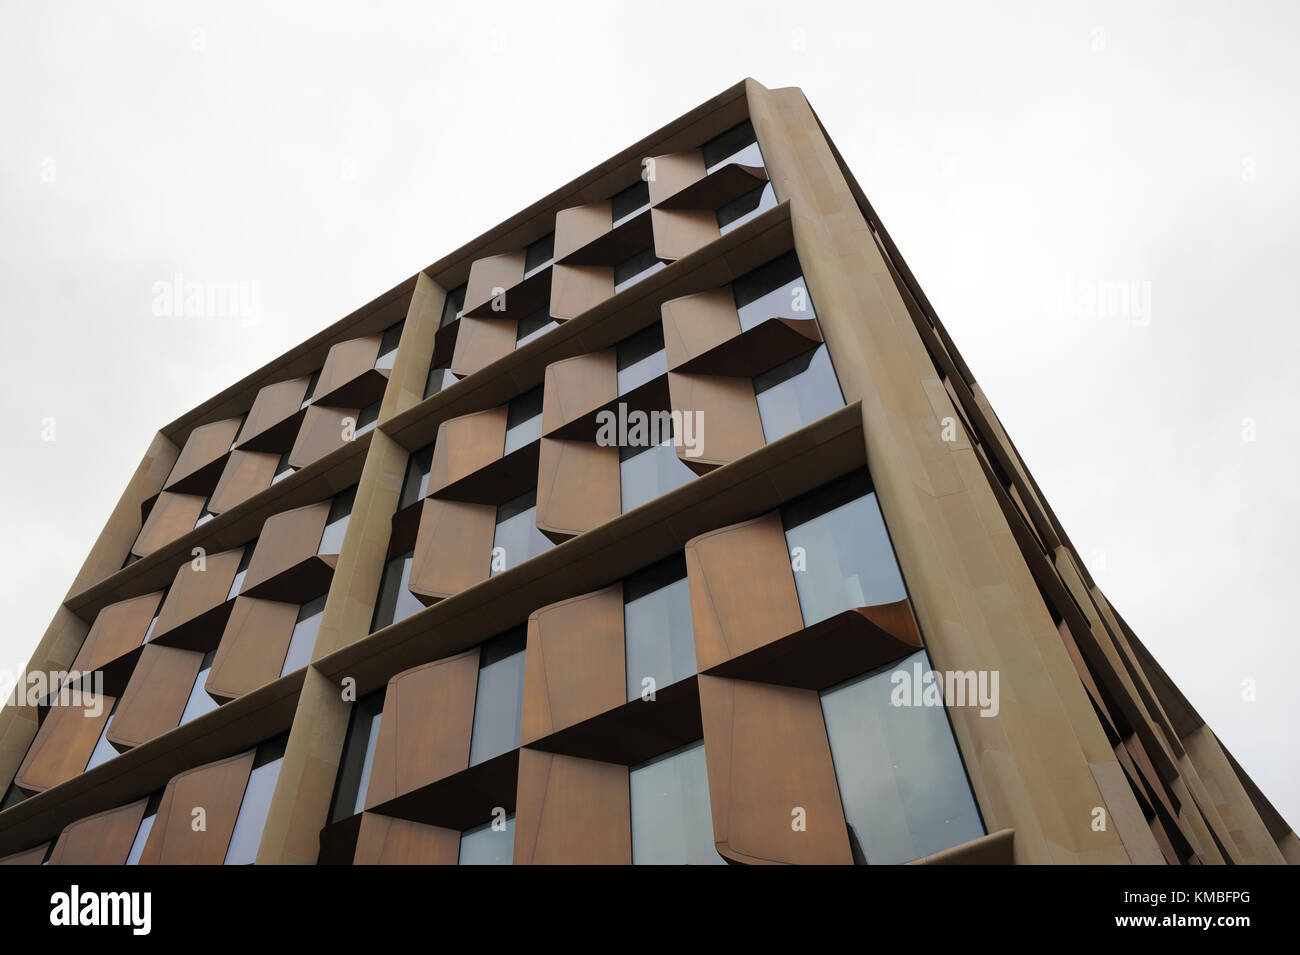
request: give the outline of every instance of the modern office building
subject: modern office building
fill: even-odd
[[[906,264],[801,92],[745,80],[475,239],[159,431],[0,716],[0,854],[7,863],[1280,863],[1300,860],[1300,842],[1096,586]]]

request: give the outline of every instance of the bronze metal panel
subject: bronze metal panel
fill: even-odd
[[[701,150],[693,150],[685,152],[666,154],[652,158],[654,174],[648,181],[650,201],[653,206],[660,206],[670,197],[679,193],[687,187],[704,179],[706,174],[706,168]]]
[[[525,745],[627,703],[622,582],[608,588],[555,603],[531,613],[528,625],[521,741]]]
[[[301,427],[291,449],[288,462],[293,467],[299,469],[306,467],[348,443],[349,439],[345,438],[345,418],[353,422],[353,433],[360,414],[360,407],[332,407],[313,404],[306,409]]]
[[[202,639],[207,639],[210,625],[216,627],[214,638],[225,625],[225,604],[245,549],[241,547],[204,557],[204,570],[195,569],[193,561],[182,564],[176,575],[163,603],[150,641],[175,645],[184,634],[182,629],[203,630]],[[220,621],[207,617],[211,612],[221,610]]]
[[[118,705],[107,739],[120,752],[142,744],[178,726],[204,658],[203,652],[151,644],[145,647],[130,681]]]
[[[495,534],[496,510],[495,506],[425,498],[423,502],[409,582],[410,591],[427,604],[456,594],[490,577],[492,547]]]
[[[599,526],[621,514],[621,493],[619,451],[617,447],[603,447],[592,443],[541,438],[538,464],[535,474],[537,489],[536,525],[541,532],[557,543]]]
[[[737,459],[763,446],[765,439],[752,381],[744,378],[728,378],[671,372],[667,375],[673,411],[699,414],[704,422],[701,453],[694,457],[686,456],[685,445],[677,447],[678,455],[686,465],[701,474]]]
[[[613,266],[574,266],[557,264],[552,267],[552,290],[550,304],[550,313],[553,318],[563,321],[575,318],[600,304],[614,295]]]
[[[525,268],[525,252],[517,251],[477,259],[471,265],[468,278],[462,318],[491,303],[496,294],[495,288],[507,292],[523,280]]]
[[[370,809],[381,814],[451,829],[459,832],[488,820],[498,808],[508,813],[515,810],[520,750],[515,749],[469,768],[442,778]]]
[[[429,473],[427,495],[431,495],[502,457],[508,416],[508,406],[501,406],[444,421],[439,428]]]
[[[71,824],[64,829],[55,844],[49,860],[49,865],[122,865],[126,863],[148,803],[147,797],[127,805],[101,812]]]
[[[612,223],[612,209],[610,201],[602,201],[561,210],[556,214],[553,252],[556,264],[610,231]]]
[[[83,691],[79,702],[85,705],[54,705],[50,707],[14,779],[15,785],[30,792],[41,792],[83,773],[111,712],[115,699],[101,694],[97,701],[95,693]],[[99,705],[100,712],[93,716],[89,709]]]
[[[727,286],[665,301],[661,306],[661,311],[667,366],[671,370],[676,370],[679,366],[706,353],[741,334],[742,330],[732,288]]]
[[[676,366],[675,371],[694,374],[749,378],[755,377],[817,347],[822,339],[815,319],[772,318]]]
[[[550,301],[552,276],[550,269],[543,269],[507,288],[501,297],[491,299],[471,310],[464,310],[461,318],[491,318],[519,320],[546,306]]]
[[[537,486],[540,451],[540,442],[534,441],[492,461],[471,474],[429,493],[428,497],[497,506],[528,492]]]
[[[255,589],[298,565],[316,556],[331,507],[331,501],[323,501],[318,503],[285,511],[269,517],[264,523],[244,579],[241,593],[255,595]]]
[[[716,849],[728,861],[749,864],[852,864],[852,855],[818,692],[700,675],[699,679],[701,708]],[[806,830],[795,830],[795,811],[801,810]]]
[[[354,865],[456,865],[459,857],[461,831],[428,825],[408,820],[367,812],[362,814],[354,858]]]
[[[476,318],[465,315],[456,323],[459,327],[450,366],[452,373],[462,378],[477,372],[515,351],[518,329],[516,318]]]
[[[144,557],[188,533],[193,529],[204,508],[205,497],[164,491],[159,494],[130,551],[137,556]]]
[[[87,674],[140,647],[162,596],[162,591],[155,592],[109,605],[97,615],[70,669]]]
[[[479,665],[479,648],[474,648],[461,654],[408,670],[393,677],[387,685],[383,712],[365,804],[367,810],[468,768]]]
[[[382,335],[370,335],[336,343],[330,348],[320,372],[312,398],[313,404],[349,407],[363,406],[377,399],[377,395],[363,401],[354,401],[338,392],[374,369],[382,341]]]
[[[729,163],[706,177],[695,181],[655,204],[657,208],[669,210],[676,209],[704,209],[715,211],[730,202],[754,190],[769,180],[764,168]]]
[[[644,210],[593,239],[581,247],[556,260],[556,264],[567,266],[591,266],[613,267],[639,253],[652,245],[654,237],[652,219],[648,210]]]
[[[49,841],[38,846],[0,858],[0,866],[35,865],[41,865],[50,846]]]
[[[581,415],[554,430],[547,436],[558,439],[597,442],[601,437],[601,419],[606,411],[614,416],[613,420],[619,420],[625,412],[628,416],[636,412],[643,412],[648,415],[668,412],[672,403],[666,375],[660,375],[626,393],[611,399],[599,408]]]
[[[166,787],[152,828],[140,859],[141,865],[220,865],[224,862],[256,753],[255,748],[232,757],[192,769],[175,776]],[[196,831],[197,811],[201,809],[205,828]]]
[[[912,861],[907,865],[958,865],[1003,866],[1014,864],[1014,830],[1005,829],[981,837],[966,843]]]
[[[894,603],[845,611],[809,627],[740,655],[709,670],[710,675],[816,690],[821,690],[895,662],[921,648],[922,643],[907,600]]]
[[[233,699],[278,679],[301,607],[297,604],[241,596],[236,599],[206,680],[205,689],[214,699]]]
[[[557,864],[624,865],[631,864],[631,829],[628,767],[525,749],[520,750],[518,793],[515,828],[514,864]]]
[[[780,513],[774,511],[752,520],[715,530],[691,539],[685,548],[697,663],[702,672],[803,629],[804,625]]]
[[[218,514],[230,509],[271,486],[281,455],[277,453],[260,453],[235,450],[230,455],[207,505],[209,512]]]
[[[683,258],[718,238],[720,233],[715,212],[708,210],[673,210],[661,208],[652,208],[650,217],[652,222],[655,254],[658,258],[671,261]]]
[[[546,367],[543,396],[543,435],[547,435],[617,399],[617,359],[615,349],[610,348],[551,363]]]
[[[240,418],[234,417],[196,427],[190,434],[164,485],[164,489],[182,493],[208,493],[211,489],[210,483],[212,466],[217,464],[229,450],[241,426]]]
[[[310,375],[266,385],[259,390],[248,413],[238,437],[237,449],[248,451],[284,451],[292,444],[292,433],[300,419],[300,409],[310,382]]]

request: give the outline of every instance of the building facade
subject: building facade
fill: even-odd
[[[1300,842],[1096,586],[941,323],[802,93],[745,80],[457,250],[158,432],[0,716],[0,860],[7,863],[596,864],[655,863],[1281,863],[1300,860]]]

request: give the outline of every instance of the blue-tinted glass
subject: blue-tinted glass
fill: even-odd
[[[183,725],[204,714],[217,708],[218,704],[206,691],[205,686],[215,653],[211,652],[205,656],[202,665],[189,694],[179,725]]]
[[[520,641],[512,635],[503,642],[501,638],[485,644],[481,651],[483,661],[479,671],[469,765],[477,765],[520,746],[525,654]]]
[[[761,153],[757,144],[755,131],[750,121],[746,120],[702,145],[701,150],[707,173],[711,173],[722,166],[729,163],[760,167],[764,165]]]
[[[626,513],[692,480],[696,475],[679,457],[672,439],[648,449],[628,449],[627,456],[620,459],[621,511]]]
[[[413,555],[411,551],[403,555],[392,559],[387,564],[382,578],[371,631],[376,631],[406,618],[425,606],[409,591],[409,580]]]
[[[128,854],[127,865],[138,865],[143,851],[156,818],[156,811],[143,817]]]
[[[327,596],[321,596],[301,606],[281,671],[282,676],[305,667],[310,661],[322,620]]]
[[[514,814],[510,813],[505,818],[500,829],[495,829],[491,822],[463,832],[460,845],[459,858],[459,865],[513,865],[513,851],[515,820]]]
[[[355,496],[355,486],[335,496],[331,503],[331,507],[318,549],[318,555],[340,555]]]
[[[748,330],[771,318],[810,319],[816,316],[797,257],[791,252],[777,258],[735,280],[732,287],[742,330]]]
[[[111,713],[106,721],[96,745],[85,767],[87,771],[110,760],[119,753],[106,738],[113,721],[113,717]]]
[[[369,727],[366,738],[366,746],[358,788],[353,806],[353,813],[361,812],[364,808],[382,719],[382,713],[375,713],[369,723]]]
[[[821,344],[815,349],[793,359],[754,379],[754,388],[766,441],[770,443],[843,407],[844,401],[826,346]]]
[[[698,742],[631,769],[629,777],[633,864],[726,864],[715,848],[704,745]]]
[[[224,861],[224,865],[246,865],[255,861],[282,761],[282,756],[253,769],[249,778],[229,846]]]
[[[536,494],[535,489],[499,507],[493,545],[491,573],[494,575],[514,567],[555,545],[538,530],[536,523]]]
[[[508,408],[507,427],[505,436],[503,454],[509,454],[541,438],[542,418],[542,388],[535,388],[511,401]]]
[[[657,690],[693,675],[697,669],[693,636],[689,591],[684,562],[675,561],[662,571],[657,569],[628,579],[624,582],[627,692],[629,700],[639,699],[650,688]]]
[[[922,650],[893,666],[851,680],[821,693],[822,707],[845,815],[857,858],[870,864],[902,864],[980,837],[984,831],[943,706],[913,705],[915,693],[902,692],[916,677],[918,664],[922,673],[929,670],[929,660]]]

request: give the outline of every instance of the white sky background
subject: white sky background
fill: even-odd
[[[770,87],[801,85],[909,262],[1100,585],[1282,814],[1300,826],[1296,674],[1297,385],[1294,286],[1300,147],[1295,4],[1102,3],[1085,13],[1048,12],[1038,3],[722,5],[657,1],[646,4],[207,3],[8,5],[0,18],[0,395],[7,420],[0,473],[0,669],[21,670],[157,428],[450,251],[748,74]],[[179,273],[188,280],[258,282],[260,320],[154,317],[151,287]],[[1091,302],[1090,293],[1136,288],[1133,304]],[[45,418],[55,419],[55,441],[41,440]],[[1256,681],[1256,700],[1242,700],[1244,679]]]

